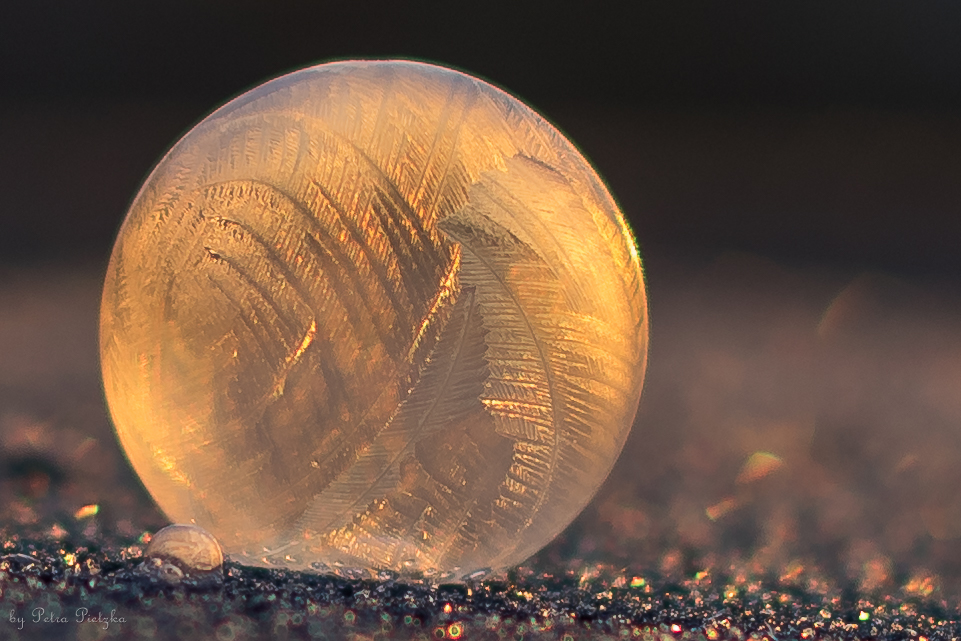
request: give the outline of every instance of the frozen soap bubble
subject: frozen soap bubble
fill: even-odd
[[[190,524],[174,524],[161,529],[151,539],[144,553],[145,560],[140,570],[155,576],[168,583],[178,583],[186,577],[197,578],[214,577],[222,573],[224,560],[223,551],[217,539],[204,529]]]
[[[316,66],[275,79],[231,101],[196,126],[160,161],[138,194],[118,235],[102,298],[101,353],[106,396],[121,443],[146,487],[171,520],[196,523],[216,535],[232,558],[243,563],[301,568],[332,566],[377,570],[462,573],[517,564],[549,541],[584,507],[608,473],[628,434],[639,401],[647,354],[647,303],[639,256],[623,216],[590,165],[556,129],[518,100],[481,80],[437,66],[408,62],[345,62]]]

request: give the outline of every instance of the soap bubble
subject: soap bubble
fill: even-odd
[[[312,67],[271,81],[229,102],[191,130],[158,164],[135,199],[117,239],[106,278],[101,313],[101,354],[106,395],[122,446],[148,490],[172,520],[197,523],[215,534],[236,561],[264,566],[327,567],[464,574],[459,568],[502,568],[521,561],[553,538],[583,508],[608,474],[630,430],[640,395],[647,355],[647,303],[639,255],[623,216],[590,165],[564,136],[523,103],[481,80],[437,66],[407,62],[343,62]]]
[[[185,577],[202,578],[222,576],[224,559],[223,552],[219,543],[209,532],[195,525],[185,524],[175,524],[163,528],[152,537],[144,553],[145,559],[140,570],[164,582],[173,584],[180,583]]]

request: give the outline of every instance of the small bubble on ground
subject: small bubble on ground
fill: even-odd
[[[222,548],[219,543],[210,533],[196,525],[184,524],[176,524],[161,529],[150,540],[145,551],[145,559],[140,571],[144,571],[167,583],[179,583],[186,576],[197,578],[222,575],[224,559]]]

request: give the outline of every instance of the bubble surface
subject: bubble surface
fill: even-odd
[[[214,536],[202,528],[189,524],[174,524],[159,530],[151,539],[144,553],[147,567],[156,567],[160,573],[179,579],[186,575],[198,575],[222,571],[224,560],[222,548]]]
[[[121,443],[148,490],[172,520],[197,523],[214,533],[234,560],[258,565],[306,568],[319,565],[464,574],[518,563],[549,541],[577,515],[606,477],[630,430],[641,391],[647,355],[647,302],[637,247],[620,211],[587,161],[558,131],[517,99],[478,79],[434,65],[398,61],[332,63],[285,75],[236,98],[196,126],[164,157],[141,188],[121,229],[106,276],[101,313],[101,356],[107,400]]]

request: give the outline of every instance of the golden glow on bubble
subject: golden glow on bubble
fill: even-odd
[[[607,475],[627,436],[641,391],[647,352],[647,303],[640,263],[631,231],[593,169],[559,132],[518,100],[477,79],[435,66],[404,62],[347,62],[317,66],[271,81],[232,101],[195,127],[163,158],[135,199],[115,246],[104,287],[101,321],[101,354],[106,395],[121,443],[146,487],[173,521],[196,523],[214,534],[233,558],[246,563],[304,568],[347,567],[468,572],[518,563],[550,540],[581,510]]]

